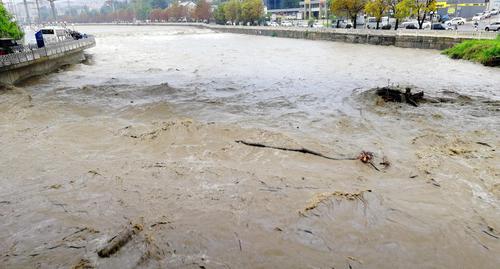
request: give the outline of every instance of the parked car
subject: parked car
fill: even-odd
[[[498,15],[500,12],[500,11],[496,9],[493,9],[489,12],[493,15]]]
[[[419,29],[419,26],[418,21],[406,21],[408,22],[404,22],[400,25],[404,28],[409,29]],[[422,25],[422,29],[426,29],[431,27],[431,23],[426,21]],[[414,26],[409,26],[412,25]]]
[[[418,29],[417,25],[416,25],[412,23],[408,24],[405,25],[404,23],[402,26],[403,27],[406,29]]]
[[[8,54],[14,52],[15,49],[18,45],[16,41],[10,38],[0,38],[0,55],[3,55]]]
[[[280,25],[276,22],[274,21],[270,23],[269,26],[273,27],[277,27]]]
[[[477,13],[473,16],[472,20],[474,21],[478,21],[481,20],[485,18],[483,13]]]
[[[485,31],[499,31],[500,29],[500,21],[487,25],[485,28]]]
[[[323,28],[324,26],[324,25],[318,22],[315,22],[312,27],[315,28]]]
[[[307,22],[300,22],[296,25],[299,27],[305,27],[305,28],[309,27]]]
[[[393,27],[392,26],[391,24],[388,24],[384,25],[380,28],[383,30],[389,30]]]
[[[353,24],[349,21],[343,20],[338,20],[337,22],[338,28],[344,28],[348,29],[353,28]]]
[[[445,24],[437,23],[433,24],[432,25],[431,30],[454,30],[454,28]]]
[[[294,26],[293,25],[290,21],[282,21],[281,24],[281,26],[288,27]]]
[[[445,22],[445,24],[449,26],[454,25],[462,25],[466,23],[466,20],[464,18],[460,17],[456,17],[452,19]]]
[[[438,21],[443,23],[449,20],[450,20],[450,18],[448,14],[446,14],[442,16],[438,14],[437,17],[438,15]]]

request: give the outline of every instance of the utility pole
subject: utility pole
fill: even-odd
[[[37,0],[35,0],[37,10],[38,18],[38,23],[41,23],[40,10],[39,1]]]
[[[31,24],[31,20],[28,7],[27,0],[23,0],[24,6],[25,7],[26,19],[28,24]]]
[[[46,0],[50,2],[50,4],[51,8],[54,21],[58,20],[57,19],[57,13],[54,2],[55,1],[57,0]]]

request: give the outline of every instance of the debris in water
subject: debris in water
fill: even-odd
[[[359,259],[356,258],[352,256],[347,256],[347,259],[353,261],[357,262],[361,264],[363,264],[363,262]]]
[[[431,182],[434,186],[438,187],[442,187],[441,186],[434,178],[430,178],[429,182],[430,180],[430,184]]]
[[[127,228],[109,240],[108,239],[107,245],[98,251],[98,255],[102,258],[110,256],[118,251],[130,241],[133,237],[133,236],[137,234],[143,230],[143,226],[140,224],[136,224],[131,227]]]
[[[484,142],[476,142],[477,144],[489,147],[491,148],[492,146]]]
[[[249,146],[265,148],[277,149],[278,150],[288,151],[299,152],[305,154],[309,154],[313,155],[332,160],[356,160],[356,158],[338,158],[330,157],[318,152],[313,151],[309,149],[303,148],[290,148],[273,146],[267,145],[260,143],[249,142],[241,140],[237,140],[234,142],[243,144]]]
[[[305,212],[312,210],[319,206],[322,203],[328,200],[332,197],[337,197],[341,199],[343,198],[344,199],[352,201],[357,199],[363,201],[364,201],[363,194],[366,192],[372,192],[372,190],[368,189],[369,190],[364,190],[354,193],[344,192],[340,191],[320,193],[314,195],[308,202],[307,206],[301,211],[299,211],[299,214],[304,215]]]
[[[89,260],[85,259],[80,259],[80,260],[74,267],[73,265],[73,269],[91,269],[95,268],[91,263]]]
[[[380,162],[380,165],[382,165],[386,168],[387,168],[392,164],[388,161],[387,157],[384,156],[382,159],[382,162]]]
[[[500,236],[495,234],[496,233],[497,233],[495,229],[492,227],[488,225],[487,228],[487,230],[483,230],[483,234],[484,233],[496,239],[500,239]]]
[[[357,160],[358,158],[361,162],[369,164],[375,169],[378,171],[380,171],[380,169],[376,167],[373,163],[374,154],[371,152],[365,151],[363,151],[358,155]]]
[[[361,160],[363,163],[367,163],[372,162],[372,160],[374,156],[373,152],[363,151],[358,155],[357,159]]]
[[[407,87],[403,93],[400,88],[387,86],[388,87],[376,88],[376,94],[382,97],[383,100],[387,102],[394,102],[407,103],[413,106],[417,107],[419,101],[423,100],[424,95],[423,91],[413,94],[411,92],[411,88]]]
[[[63,186],[60,184],[54,184],[48,187],[51,189],[59,189]]]
[[[164,221],[161,221],[154,223],[150,225],[151,228],[156,227],[154,226],[161,225],[170,224],[172,222]]]
[[[88,173],[94,175],[94,176],[98,175],[99,176],[103,176],[101,174],[94,170],[89,170]]]

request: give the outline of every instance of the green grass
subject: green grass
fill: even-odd
[[[500,66],[500,34],[496,39],[492,40],[468,40],[456,45],[453,47],[442,52],[446,55],[454,59],[463,59],[478,62],[488,66]]]

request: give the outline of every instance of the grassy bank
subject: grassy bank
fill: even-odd
[[[468,40],[456,45],[453,47],[444,51],[443,53],[454,59],[463,59],[478,62],[488,66],[500,66],[500,35],[498,35],[496,39],[492,40]]]

